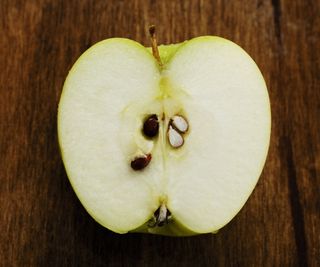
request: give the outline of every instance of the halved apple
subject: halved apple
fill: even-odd
[[[252,192],[264,166],[268,150],[270,134],[270,107],[267,89],[263,77],[255,63],[245,51],[232,42],[219,37],[205,36],[192,39],[183,43],[159,47],[159,58],[154,57],[151,50],[130,39],[115,38],[102,41],[88,49],[73,66],[65,82],[59,105],[58,118],[58,131],[62,157],[70,181],[83,206],[96,221],[114,232],[123,233],[134,231],[170,235],[188,235],[215,232],[229,222],[240,210]]]

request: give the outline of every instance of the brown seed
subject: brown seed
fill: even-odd
[[[143,155],[135,158],[135,159],[131,161],[131,166],[133,170],[141,170],[145,168],[150,162],[152,158],[151,154],[146,154],[148,155]]]
[[[143,125],[143,132],[146,136],[151,138],[156,136],[158,134],[159,128],[159,124],[158,120],[157,115],[153,114],[154,115],[149,116],[145,121]]]

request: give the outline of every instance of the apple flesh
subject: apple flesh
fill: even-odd
[[[117,233],[138,232],[181,236],[215,232],[225,225],[237,214],[253,191],[265,163],[269,144],[271,120],[268,92],[261,72],[248,54],[234,43],[219,37],[205,36],[192,39],[183,43],[159,47],[162,67],[153,56],[151,50],[130,39],[116,38],[104,40],[89,48],[74,64],[65,82],[58,109],[58,131],[61,153],[68,177],[80,201],[91,216],[100,224]],[[168,143],[168,129],[171,119],[176,115],[182,115],[188,122],[188,131],[183,135],[184,144],[176,149]],[[141,131],[145,118],[155,113],[159,120],[159,132],[155,138],[146,138]],[[139,153],[152,155],[151,163],[137,172],[130,167],[130,162]],[[154,214],[162,205],[170,215],[163,226],[153,226]]]

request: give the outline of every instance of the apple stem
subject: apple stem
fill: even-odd
[[[153,56],[155,57],[158,62],[161,67],[162,65],[162,64],[158,48],[156,37],[156,29],[155,25],[151,25],[149,28],[149,31],[151,42]]]

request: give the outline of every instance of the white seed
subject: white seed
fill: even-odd
[[[182,133],[185,133],[188,129],[189,126],[187,120],[183,117],[179,115],[175,115],[172,119],[172,124],[176,129]]]
[[[178,131],[176,131],[170,124],[168,132],[168,136],[169,142],[172,147],[177,148],[183,145],[184,141],[183,137],[182,137]]]

